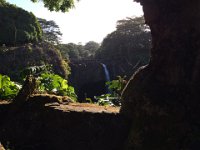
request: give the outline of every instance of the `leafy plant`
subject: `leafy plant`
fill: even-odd
[[[9,77],[5,75],[1,75],[0,73],[0,98],[3,99],[11,99],[15,97],[19,91],[20,87],[15,83],[10,80],[10,77]]]
[[[112,92],[113,93],[116,95],[117,94],[119,96],[121,96],[121,94],[127,82],[126,79],[125,81],[126,76],[122,77],[121,76],[117,76],[118,79],[116,80],[114,80],[106,82],[106,84],[108,87]]]
[[[97,104],[103,106],[109,105],[110,106],[114,106],[114,105],[110,99],[109,99],[111,96],[111,94],[104,94],[100,96],[95,96],[95,99],[97,99]]]
[[[110,90],[111,92],[111,94],[104,94],[100,96],[96,96],[95,99],[97,99],[97,104],[105,106],[105,105],[116,106],[120,106],[121,104],[120,97],[121,99],[121,94],[126,84],[126,79],[125,81],[126,76],[123,77],[119,76],[118,76],[118,80],[114,80],[106,82],[106,84]]]
[[[40,83],[39,84],[39,91],[44,91],[42,92],[46,91],[48,93],[53,93],[59,95],[65,96],[69,96],[71,98],[75,101],[77,100],[77,94],[76,96],[75,91],[73,87],[68,85],[68,83],[66,79],[64,79],[60,76],[55,74],[47,73],[42,73],[40,77],[38,79]]]
[[[33,75],[37,77],[38,76],[42,74],[42,73],[49,72],[49,73],[53,72],[52,69],[52,65],[42,65],[40,66],[31,66],[24,69],[20,74],[21,78],[23,79],[28,75]]]
[[[86,102],[90,103],[94,103],[93,102],[91,98],[85,98]]]

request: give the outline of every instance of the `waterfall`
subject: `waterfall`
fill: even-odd
[[[106,65],[102,63],[102,64],[104,71],[106,82],[109,81],[110,81],[110,75]]]
[[[103,67],[105,76],[106,82],[110,81],[110,75],[106,65],[102,63],[101,63]],[[111,92],[108,87],[109,86],[106,86],[108,94],[109,93],[111,93]]]

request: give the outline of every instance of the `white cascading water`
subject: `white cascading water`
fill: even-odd
[[[103,67],[105,76],[106,82],[110,81],[110,75],[106,65],[102,63],[101,63]],[[111,92],[106,85],[107,89],[107,92],[110,93]]]

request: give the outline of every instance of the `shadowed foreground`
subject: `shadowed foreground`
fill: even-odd
[[[16,109],[14,104],[0,104],[0,116],[1,120],[0,129],[0,140],[3,146],[6,148],[8,147],[15,150],[38,150],[42,149],[55,150],[101,150],[119,150],[123,148],[127,138],[129,126],[127,121],[119,114],[119,108],[110,108],[87,104],[77,104],[71,103],[67,104],[49,103],[44,105],[36,101],[28,101]]]

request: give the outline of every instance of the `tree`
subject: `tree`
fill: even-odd
[[[4,1],[1,1],[0,4],[0,34],[0,45],[4,44],[8,45],[12,45],[21,44],[32,42],[36,42],[40,40],[41,40],[41,38],[42,32],[39,24],[36,18],[33,14],[26,11],[14,5],[9,4]]]
[[[45,8],[46,7],[51,11],[60,11],[65,12],[74,7],[74,0],[42,0],[44,4]],[[33,2],[39,2],[39,0],[30,0]]]
[[[137,18],[129,18],[121,20],[120,19],[117,23],[116,31],[115,31],[110,34],[104,39],[97,55],[97,57],[99,57],[102,59],[111,59],[111,60],[115,59],[117,60],[122,59],[126,59],[130,62],[134,64],[140,60],[140,59],[145,62],[144,64],[148,63],[149,56],[149,52],[148,52],[150,48],[151,40],[149,29],[144,23],[144,21],[143,17],[139,17]]]
[[[58,49],[60,50],[63,57],[63,58],[68,60],[69,59],[80,59],[79,49],[78,45],[77,45],[73,43],[70,43],[66,44],[60,44],[58,45]]]
[[[55,23],[56,22],[52,20],[48,21],[44,19],[38,18],[38,22],[39,22],[43,31],[43,40],[55,45],[55,44],[59,44],[61,40],[62,32],[61,34],[59,26]]]
[[[93,41],[91,41],[85,44],[86,45],[78,44],[70,43],[66,44],[62,44],[58,45],[58,49],[59,48],[61,52],[63,57],[66,59],[72,59],[70,60],[75,59],[79,60],[82,59],[93,59],[96,51],[98,50],[99,46],[99,44]]]
[[[53,45],[46,42],[39,42],[41,43],[33,44],[27,44],[20,46],[14,47],[9,48],[8,46],[6,51],[0,52],[0,73],[8,75],[11,79],[16,81],[20,81],[23,77],[31,72],[35,72],[36,70],[36,73],[41,70],[44,69],[52,70],[54,73],[59,75],[65,78],[67,78],[70,73],[70,69],[68,65],[67,61],[64,61],[59,50]]]
[[[150,26],[152,38],[152,42],[151,57],[149,65],[140,69],[130,80],[123,93],[122,107],[121,112],[132,120],[131,128],[129,137],[129,141],[126,149],[145,150],[176,150],[180,149],[187,150],[200,149],[200,138],[199,134],[200,128],[199,124],[200,112],[200,105],[199,101],[200,97],[200,43],[200,33],[199,26],[200,22],[199,17],[200,17],[199,10],[200,9],[199,0],[145,0],[136,0],[143,5],[144,14],[146,23]]]
[[[5,0],[0,0],[1,5],[2,4],[6,2]]]
[[[107,35],[107,36],[103,41],[96,55],[96,57],[108,63],[113,62],[111,63],[115,65],[111,67],[117,68],[115,69],[119,70],[119,68],[124,68],[124,73],[120,72],[115,75],[127,75],[130,77],[133,71],[135,71],[138,67],[142,65],[146,65],[149,61],[149,51],[151,43],[151,39],[149,27],[148,26],[144,24],[144,18],[142,17],[138,17],[136,18],[128,18],[121,20],[120,19],[117,23],[116,31],[113,32]]]
[[[84,50],[86,55],[84,56],[87,57],[93,58],[95,55],[95,54],[99,48],[100,46],[101,45],[93,41],[91,41],[87,42],[84,46]]]

